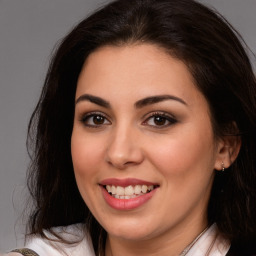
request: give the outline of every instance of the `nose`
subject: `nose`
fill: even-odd
[[[141,143],[140,142],[140,136],[139,132],[134,129],[127,127],[118,127],[113,130],[111,135],[109,141],[106,152],[106,161],[111,165],[118,169],[125,169],[130,166],[138,165],[143,161],[144,157]]]

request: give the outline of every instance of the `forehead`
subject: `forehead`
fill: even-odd
[[[148,96],[158,94],[173,94],[179,97],[183,97],[191,102],[200,96],[203,97],[195,85],[194,80],[186,65],[181,61],[173,57],[161,48],[151,44],[142,44],[138,45],[114,46],[105,46],[90,54],[84,64],[78,80],[77,91],[77,97],[83,93],[94,93],[101,97],[107,97],[113,92],[121,97],[124,93],[127,97],[135,91],[137,99]]]

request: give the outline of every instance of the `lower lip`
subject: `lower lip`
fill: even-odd
[[[143,195],[141,195],[137,197],[129,199],[119,199],[115,198],[108,193],[105,188],[101,186],[103,196],[108,205],[117,210],[131,210],[139,207],[145,204],[148,200],[152,198],[152,197],[155,193],[157,189],[155,189],[150,192]]]

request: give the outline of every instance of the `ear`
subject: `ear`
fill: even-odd
[[[232,164],[236,159],[239,153],[241,146],[241,140],[240,136],[236,136],[228,135],[229,136],[224,136],[218,140],[217,145],[217,154],[215,164],[215,169],[218,170],[225,170],[222,168],[227,168],[231,166]]]

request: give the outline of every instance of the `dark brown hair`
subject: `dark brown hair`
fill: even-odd
[[[208,210],[209,223],[216,222],[221,233],[236,244],[238,248],[248,247],[255,237],[256,223],[256,171],[255,167],[256,153],[256,86],[255,77],[241,37],[221,15],[214,11],[193,0],[120,0],[113,2],[99,10],[78,24],[62,41],[52,59],[39,102],[33,114],[29,125],[28,144],[31,153],[32,161],[28,175],[28,185],[35,203],[29,222],[29,233],[43,235],[43,229],[50,229],[57,226],[63,226],[81,222],[85,223],[91,236],[96,254],[104,250],[104,245],[106,233],[91,214],[80,195],[75,181],[71,157],[70,144],[74,114],[74,103],[77,80],[83,64],[89,54],[104,45],[111,45],[118,46],[135,43],[150,43],[160,46],[173,56],[181,60],[186,64],[194,78],[199,89],[208,101],[210,107],[214,133],[218,136],[240,136],[242,143],[241,149],[237,159],[225,173],[216,173]]]

